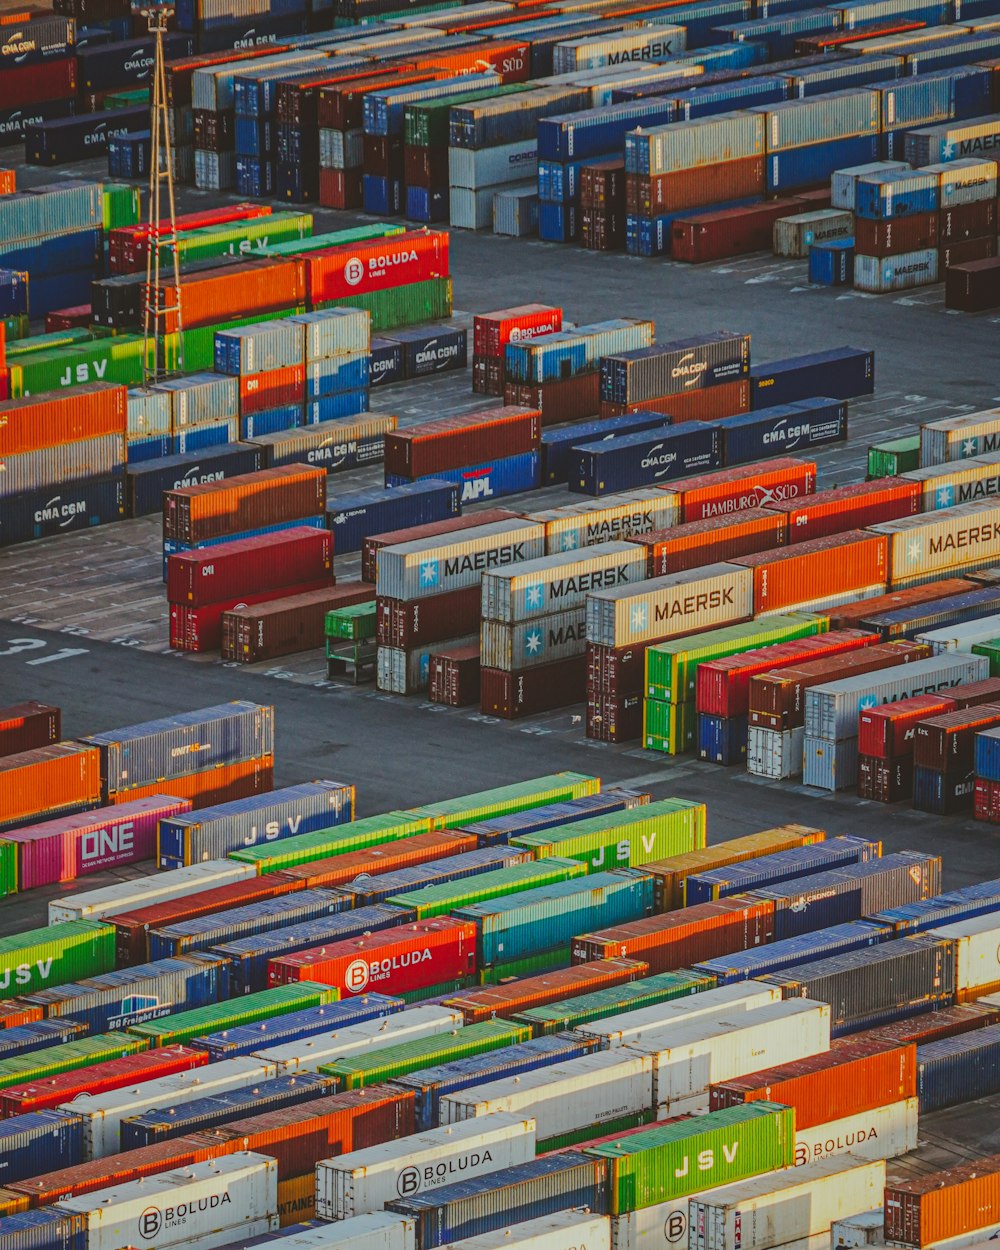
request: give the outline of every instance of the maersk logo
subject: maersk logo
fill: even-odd
[[[423,586],[435,586],[438,584],[439,574],[438,562],[433,560],[427,560],[422,563],[420,567],[420,584]]]
[[[630,615],[630,622],[632,633],[646,628],[648,624],[648,608],[646,604],[637,604],[632,609]]]
[[[878,704],[878,700],[875,694],[869,693],[858,699],[858,713],[875,708]]]
[[[526,636],[524,646],[525,655],[529,657],[534,657],[540,654],[544,649],[544,641],[542,632],[539,628],[529,632]]]
[[[954,505],[954,487],[945,485],[939,488],[936,492],[936,499],[935,508],[940,509],[950,507]]]
[[[536,611],[541,610],[544,605],[544,589],[542,584],[537,584],[527,588],[525,594],[525,608],[529,611]]]

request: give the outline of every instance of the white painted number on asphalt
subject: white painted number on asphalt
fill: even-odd
[[[0,650],[0,657],[14,656],[23,652],[32,652],[47,648],[48,644],[45,640],[36,639],[15,638],[10,640],[8,646]],[[81,648],[62,648],[57,651],[25,661],[27,665],[37,665],[87,654],[89,649]]]

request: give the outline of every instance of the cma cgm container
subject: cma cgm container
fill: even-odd
[[[723,462],[723,435],[717,424],[706,422],[689,422],[676,429],[655,430],[623,435],[613,440],[584,444],[576,449],[576,458],[569,480],[570,489],[575,492],[597,496],[641,486],[666,482],[702,471],[721,467]]]

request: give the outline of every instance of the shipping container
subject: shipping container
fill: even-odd
[[[55,816],[60,808],[77,810],[97,805],[101,792],[98,752],[83,744],[66,742],[0,757],[0,824],[21,824],[49,810]]]
[[[61,710],[57,707],[32,700],[0,709],[0,755],[18,754],[57,743],[61,737]]]
[[[608,817],[596,817],[541,831],[519,835],[511,839],[511,845],[529,849],[540,861],[554,855],[579,861],[586,865],[588,871],[641,865],[649,860],[699,849],[704,846],[706,834],[706,810],[704,805],[684,800],[666,799]]]
[[[625,540],[636,534],[642,534],[675,524],[679,520],[677,497],[671,492],[653,487],[606,496],[600,503],[571,504],[530,514],[525,518],[545,525],[545,542],[547,553],[568,552],[609,542]]]
[[[397,530],[365,536],[362,548],[362,580],[373,583],[377,582],[377,570],[378,554],[382,548],[447,533],[473,528],[499,521],[516,519],[513,513],[500,509],[485,509],[475,513],[462,516],[453,516],[441,520]],[[419,490],[428,486],[434,479],[384,490],[385,495],[394,497],[402,491]],[[338,551],[340,550],[338,534]]]
[[[321,1005],[337,1000],[338,992],[334,987],[314,983],[300,986],[277,986],[259,993],[189,1011],[176,1013],[168,1017],[131,1026],[128,1032],[154,1046],[180,1043],[215,1032],[222,1028],[251,1023],[288,1011]]]
[[[908,1181],[889,1181],[885,1193],[885,1236],[905,1246],[920,1247],[975,1231],[1000,1217],[1000,1158],[994,1155]]]
[[[452,542],[430,538],[383,549],[379,553],[377,577],[377,593],[395,598],[410,599],[479,584],[482,571],[488,567],[536,558],[544,554],[544,528],[537,523],[510,520],[468,530],[462,538]]]
[[[686,522],[763,506],[778,500],[796,499],[814,492],[816,483],[816,467],[814,462],[788,457],[780,457],[749,472],[744,468],[728,469],[675,482],[672,488],[681,499],[681,520]]]
[[[742,863],[689,875],[685,880],[685,904],[689,906],[756,889],[761,885],[808,876],[815,872],[854,863],[867,862],[880,857],[881,844],[861,838],[839,836],[815,846],[799,848],[764,856]]]
[[[661,640],[672,635],[702,630],[749,619],[753,613],[753,576],[751,570],[728,564],[714,564],[651,581],[589,595],[587,602],[587,641],[607,646]]]
[[[1000,1028],[990,1026],[920,1046],[917,1051],[917,1089],[921,1113],[928,1113],[961,1103],[985,1097],[996,1092],[1000,1085],[1000,1070],[997,1065],[1000,1054]]]
[[[119,1032],[91,1036],[47,1047],[41,1051],[14,1056],[0,1061],[0,1088],[19,1087],[28,1082],[36,1082],[59,1073],[88,1068],[107,1061],[138,1053],[148,1049],[148,1041]]]

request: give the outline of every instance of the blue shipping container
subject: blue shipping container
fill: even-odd
[[[241,417],[239,425],[239,437],[245,441],[263,435],[300,427],[303,423],[303,409],[301,405],[289,404]]]
[[[711,959],[694,965],[693,971],[716,977],[720,986],[757,977],[873,945],[889,940],[893,936],[890,927],[867,921],[852,921],[772,943],[761,947]]]
[[[690,422],[674,429],[641,432],[604,442],[585,444],[577,449],[576,463],[569,484],[570,491],[596,497],[641,486],[654,485],[721,467],[723,463],[723,433],[716,422]]]
[[[697,744],[698,759],[727,766],[738,764],[746,759],[748,739],[748,716],[722,717],[699,712],[698,717]]]
[[[351,884],[339,887],[337,893],[348,898],[350,907],[357,908],[385,902],[394,896],[428,885],[454,881],[530,861],[534,858],[531,852],[499,845],[451,856],[425,864],[386,873],[362,874]]]
[[[313,425],[359,415],[369,411],[369,391],[366,387],[329,395],[307,402],[304,409],[304,420],[306,425]]]
[[[62,1110],[46,1110],[14,1116],[0,1121],[0,1180],[4,1185],[80,1164],[85,1160],[82,1116]]]
[[[688,906],[804,877],[845,865],[866,862],[880,857],[881,844],[860,837],[844,836],[820,844],[801,847],[756,858],[718,869],[690,875],[685,880],[685,902]]]
[[[450,370],[465,369],[467,364],[467,330],[441,324],[390,331],[389,337],[401,345],[404,377],[409,380],[429,376]]]
[[[848,432],[848,404],[844,399],[816,398],[756,410],[718,420],[716,424],[724,431],[723,463],[729,467],[777,456],[802,454],[821,446],[847,441]]]
[[[439,472],[433,475],[435,480],[442,480],[458,484],[461,490],[460,506],[535,489],[540,485],[540,453],[534,451],[475,466]],[[385,474],[386,487],[394,487],[406,484],[411,480],[395,475]]]
[[[877,913],[871,917],[871,921],[890,926],[895,934],[913,933],[954,923],[1000,910],[1000,880],[980,882],[918,902]]]
[[[74,1020],[54,1020],[40,1020],[30,1024],[0,1030],[0,1060],[23,1054],[27,1054],[44,1048],[84,1037],[90,1031],[84,1023]]]
[[[119,476],[84,479],[3,498],[0,510],[0,547],[88,528],[121,520],[126,517],[126,478]]]
[[[318,1034],[395,1014],[405,1008],[405,1000],[372,993],[346,1000],[287,1014],[226,1030],[196,1039],[197,1046],[209,1052],[210,1062],[251,1054],[259,1050],[297,1041]]]
[[[641,411],[603,420],[577,422],[570,426],[544,430],[540,439],[543,462],[542,481],[545,485],[567,481],[574,458],[574,450],[583,444],[615,438],[623,435],[668,426],[672,418],[664,414],[646,411]]]
[[[826,351],[750,366],[751,408],[755,410],[775,405],[795,403],[818,396],[846,399],[861,395],[874,393],[875,377],[875,351],[845,346]]]
[[[0,1218],[0,1250],[87,1250],[87,1221],[85,1215],[65,1213],[54,1209],[28,1211]]]
[[[1000,1092],[1000,1025],[991,1025],[917,1047],[917,1093],[921,1115],[961,1103],[974,1101]]]
[[[809,281],[819,285],[852,287],[853,283],[855,243],[853,238],[847,238],[812,245],[809,254]]]
[[[22,240],[0,244],[0,268],[17,271],[28,271],[31,275],[32,313],[34,314],[34,284],[37,279],[55,274],[88,269],[92,277],[100,277],[103,272],[103,231],[90,229],[49,236],[43,239]]]
[[[334,534],[335,551],[340,555],[360,550],[367,536],[436,522],[461,513],[458,483],[444,481],[438,478],[426,478],[392,487],[378,488],[334,497],[328,501],[326,513],[327,526]]]
[[[542,159],[561,162],[591,160],[621,148],[627,133],[638,128],[666,124],[674,121],[677,115],[676,104],[672,101],[658,99],[654,101],[612,105],[602,108],[541,118],[538,123],[538,157]]]
[[[307,401],[345,392],[368,388],[370,383],[370,355],[366,352],[342,354],[310,362],[306,368],[306,397]]]
[[[567,243],[576,239],[579,233],[578,210],[574,204],[559,204],[542,201],[539,205],[539,216],[538,229],[539,237],[544,241],[562,243]]]
[[[259,447],[236,443],[208,450],[201,455],[171,455],[136,466],[129,464],[126,471],[128,494],[128,516],[133,517],[148,515],[161,511],[163,491],[213,481],[220,481],[230,477],[259,470],[263,465],[263,453]]]
[[[855,182],[855,213],[862,218],[887,220],[934,212],[939,208],[939,175],[918,171],[893,170],[880,174],[865,175]]]
[[[370,387],[390,385],[403,380],[402,348],[400,344],[387,339],[375,337],[371,342]]]
[[[405,215],[408,220],[423,223],[443,222],[448,220],[450,205],[449,191],[445,189],[432,189],[407,185]]]

